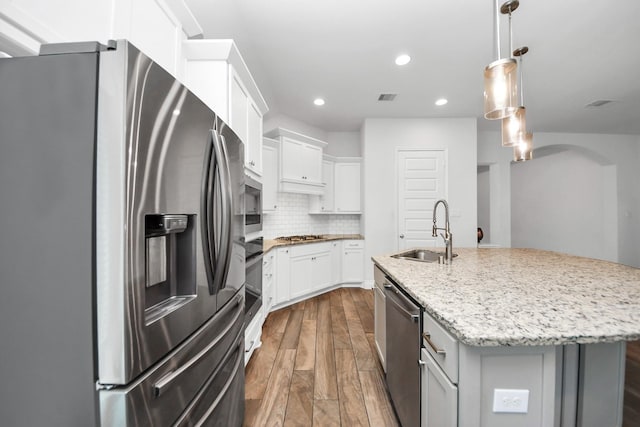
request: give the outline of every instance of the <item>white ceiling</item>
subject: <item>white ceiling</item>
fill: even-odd
[[[483,68],[493,59],[493,0],[392,0],[185,0],[203,28],[205,38],[234,38],[270,108],[270,114],[284,114],[327,131],[357,131],[366,117],[478,117],[479,130],[500,130],[497,122],[482,119]],[[640,0],[605,1],[601,0],[520,0],[520,7],[513,14],[514,48],[526,45],[531,49],[524,58],[525,92],[528,126],[534,132],[554,132],[640,134]],[[394,60],[398,53],[409,53],[413,60],[404,67],[395,66]],[[616,101],[601,108],[585,108],[586,104],[602,98]],[[394,102],[377,102],[379,93],[398,93]],[[434,100],[444,96],[450,101],[445,107],[435,107]],[[325,98],[326,105],[317,108],[311,101],[318,96]],[[504,56],[509,51],[503,36]],[[507,19],[504,15],[501,21],[506,29]]]

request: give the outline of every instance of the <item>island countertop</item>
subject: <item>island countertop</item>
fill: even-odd
[[[464,344],[475,346],[514,346],[582,344],[636,340],[640,338],[640,269],[610,262],[533,249],[496,249],[454,248],[454,252],[459,254],[450,265],[403,260],[385,256],[376,256],[371,259],[392,279],[424,306],[426,311],[437,320]]]

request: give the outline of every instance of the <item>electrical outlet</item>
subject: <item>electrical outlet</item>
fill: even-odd
[[[507,389],[494,389],[493,410],[494,413],[528,413],[528,406],[529,390]]]

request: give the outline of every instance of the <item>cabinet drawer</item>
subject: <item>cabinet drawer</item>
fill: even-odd
[[[312,255],[330,251],[331,247],[329,242],[323,242],[321,243],[316,243],[296,245],[292,246],[290,252],[290,256],[293,257]]]
[[[436,362],[442,369],[453,383],[457,384],[458,380],[458,340],[449,333],[434,319],[426,313],[424,313],[423,322],[423,345]]]
[[[364,247],[364,241],[362,240],[345,240],[343,244],[344,249],[363,249]]]
[[[381,269],[376,265],[374,265],[374,278],[375,286],[377,286],[384,294],[384,288],[385,276]]]

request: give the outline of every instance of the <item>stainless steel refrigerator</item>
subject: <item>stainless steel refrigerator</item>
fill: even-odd
[[[226,124],[173,77],[128,42],[118,41],[105,46],[95,43],[45,45],[38,56],[0,59],[0,340],[0,423],[9,426],[146,426],[195,425],[241,426],[244,414],[244,284],[245,280],[243,144]]]

